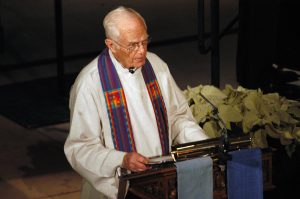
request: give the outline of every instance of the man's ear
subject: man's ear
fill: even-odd
[[[114,46],[114,44],[112,40],[110,39],[105,39],[105,43],[108,49],[109,48],[113,53],[115,51]]]

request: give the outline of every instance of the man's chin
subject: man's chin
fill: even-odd
[[[139,62],[134,64],[134,67],[139,68],[145,65],[145,61],[141,62]]]
[[[132,60],[134,65],[136,65],[136,67],[141,66],[143,66],[144,65],[146,61],[146,57],[142,56],[138,58],[136,57]]]

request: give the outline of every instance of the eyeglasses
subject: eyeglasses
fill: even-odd
[[[114,42],[119,46],[126,50],[126,51],[130,53],[133,52],[138,51],[141,45],[144,48],[146,48],[150,42],[151,40],[151,39],[149,36],[148,38],[142,41],[138,42],[131,42],[127,47],[121,44],[116,41],[111,39]]]

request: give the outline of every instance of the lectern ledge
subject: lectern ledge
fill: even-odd
[[[126,192],[126,186],[129,185],[128,191],[137,196],[143,199],[177,199],[177,182],[176,168],[174,163],[180,161],[185,161],[197,157],[210,156],[213,160],[213,181],[214,199],[220,199],[227,198],[226,191],[226,161],[230,159],[229,155],[224,153],[223,139],[219,138],[209,139],[172,146],[170,156],[157,158],[152,162],[151,169],[143,172],[133,173],[135,172],[120,171],[119,178],[120,183],[119,186],[118,199],[122,199],[125,198]],[[263,167],[264,188],[266,189],[273,188],[271,175],[272,169],[272,156],[270,152],[265,152],[262,157]],[[233,138],[229,138],[229,144],[226,150],[226,152],[244,149],[251,148],[251,138],[248,136]]]

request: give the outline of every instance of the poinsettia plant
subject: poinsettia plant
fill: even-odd
[[[227,84],[223,90],[210,85],[198,85],[200,86],[192,87],[188,86],[184,93],[188,101],[189,105],[196,120],[199,124],[210,137],[216,137],[220,136],[221,127],[220,126],[217,119],[213,113],[213,107],[201,97],[200,93],[204,96],[217,107],[220,118],[224,121],[227,131],[231,134],[251,134],[251,143],[253,147],[268,148],[267,136],[270,136],[271,138],[280,139],[281,144],[284,145],[289,155],[293,153],[296,145],[300,143],[300,102],[286,98],[276,93],[268,93],[264,94],[260,89],[247,89],[239,86],[235,89]]]

